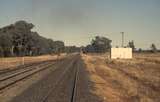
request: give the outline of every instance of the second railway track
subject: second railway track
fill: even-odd
[[[56,64],[54,70],[52,70],[52,71],[37,82],[33,84],[29,87],[21,94],[17,96],[10,101],[11,102],[23,101],[24,102],[77,102],[76,97],[77,99],[77,92],[79,92],[79,88],[77,91],[77,88],[79,80],[79,72],[80,68],[76,65],[79,65],[79,56],[75,55],[74,56],[67,58],[63,61],[58,64]]]
[[[11,74],[14,73],[18,72],[18,71],[27,69],[31,67],[40,65],[41,64],[48,63],[53,61],[55,60],[48,60],[50,61],[45,61],[33,63],[28,64],[15,67],[16,68],[10,68],[3,71],[0,71],[0,77],[6,76]]]
[[[31,67],[33,68],[23,69],[22,71],[15,73],[12,74],[1,78],[0,81],[0,91],[1,91],[14,84],[15,84],[20,81],[33,75],[39,72],[51,67],[51,65],[52,67],[54,63],[46,63],[42,64],[42,63],[38,66],[39,65],[35,66],[36,65],[32,66]]]

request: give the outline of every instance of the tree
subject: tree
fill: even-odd
[[[157,52],[157,49],[155,44],[151,44],[151,50],[153,53]]]
[[[91,45],[87,45],[85,49],[85,52],[95,52],[95,50],[93,46]]]
[[[7,57],[11,55],[12,41],[11,37],[7,34],[1,34],[0,37],[0,48],[1,52],[0,50],[2,56]]]
[[[32,32],[31,30],[33,29],[34,25],[25,21],[18,21],[6,27],[0,28],[0,55],[5,56],[9,56],[13,55],[17,56],[34,55],[47,54],[51,53],[55,51],[62,52],[64,51],[64,42],[62,41],[53,41],[52,39],[48,39],[39,35],[37,32]]]
[[[54,49],[55,47],[54,52],[56,53],[60,53],[64,52],[65,48],[64,42],[60,41],[54,41]]]
[[[142,48],[140,48],[139,47],[138,52],[142,52]]]
[[[135,51],[136,48],[135,47],[133,39],[132,41],[129,41],[128,46],[128,47],[132,48],[132,51]]]
[[[95,51],[95,52],[99,53],[103,53],[107,51],[111,48],[111,42],[113,42],[109,39],[105,37],[96,36],[95,39],[92,40],[91,44],[93,47]]]
[[[72,46],[65,46],[65,52],[68,53],[80,52],[80,47]]]
[[[14,25],[15,31],[14,29],[13,38],[14,48],[16,55],[20,56],[24,56],[24,55],[28,54],[29,50],[28,52],[28,47],[30,46],[28,42],[30,42],[31,38],[31,29],[35,26],[31,23],[27,23],[26,21],[17,21]]]

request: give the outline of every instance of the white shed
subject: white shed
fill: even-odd
[[[111,48],[111,59],[119,59],[117,58],[122,59],[132,59],[132,48]]]

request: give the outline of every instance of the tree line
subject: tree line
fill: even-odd
[[[37,32],[32,31],[32,30],[34,27],[35,26],[31,23],[26,22],[21,20],[22,21],[18,21],[13,24],[0,28],[0,57],[19,56],[33,56],[45,54],[50,54],[65,53],[63,52],[67,53],[80,52],[81,49],[84,53],[90,52],[97,53],[104,53],[110,50],[112,41],[108,38],[101,36],[95,36],[95,38],[91,40],[90,44],[84,47],[69,46],[65,46],[64,42],[62,41],[55,41],[51,39],[49,39],[39,35]],[[125,47],[129,47],[133,49],[133,51],[137,51],[141,52],[145,51],[140,48],[138,51],[135,46],[134,41],[129,41],[127,46]],[[155,44],[152,44],[151,46],[151,50],[147,51],[148,52],[156,52],[158,51]]]
[[[93,38],[92,40],[90,44],[89,44],[85,47],[83,47],[83,52],[86,53],[88,52],[93,53],[104,53],[110,51],[112,40],[111,40],[108,38],[101,36],[95,36],[94,40]],[[126,47],[125,45],[124,48],[132,48],[132,51],[135,52],[150,52],[155,53],[159,51],[154,43],[153,42],[150,46],[150,49],[148,50],[144,50],[141,48],[137,49],[135,46],[135,44],[133,40],[131,41],[129,41]],[[118,46],[115,47],[118,48]]]
[[[51,39],[46,38],[41,36],[36,32],[31,31],[34,27],[35,26],[31,23],[27,23],[26,21],[18,21],[6,27],[0,28],[0,55],[1,57],[16,56],[29,56],[38,55],[47,54],[51,53],[64,52],[65,48],[64,42],[62,41],[54,41]]]

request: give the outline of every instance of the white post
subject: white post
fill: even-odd
[[[24,65],[24,57],[22,57],[22,65]]]
[[[3,58],[5,59],[6,68],[8,68],[8,63],[9,65],[7,58]]]

